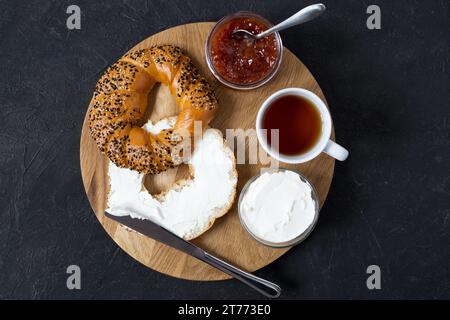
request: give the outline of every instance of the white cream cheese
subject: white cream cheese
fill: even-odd
[[[222,134],[217,129],[206,129],[202,139],[196,143],[192,156],[188,163],[194,175],[193,179],[173,188],[159,197],[152,196],[144,186],[144,174],[125,168],[120,168],[110,162],[109,166],[110,192],[108,200],[108,212],[118,216],[129,215],[134,218],[149,219],[159,224],[180,236],[189,239],[205,231],[213,222],[215,218],[223,214],[233,202],[237,183],[237,178],[233,153],[224,142]],[[154,135],[164,129],[172,127],[177,118],[164,119],[154,125],[149,121],[143,128]]]
[[[275,243],[280,243],[292,240],[301,234],[312,225],[315,217],[315,203],[312,197],[312,189],[308,184],[301,180],[300,176],[296,173],[291,171],[280,171],[272,173],[268,172],[263,174],[251,183],[243,197],[240,205],[241,217],[249,230],[256,236],[261,239]]]

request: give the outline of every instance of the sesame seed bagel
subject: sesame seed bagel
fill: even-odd
[[[204,130],[214,116],[218,105],[218,101],[208,81],[201,75],[188,56],[183,53],[180,48],[170,45],[162,45],[130,52],[121,57],[118,61],[108,68],[96,85],[88,115],[90,133],[101,151],[118,167],[129,168],[145,174],[157,174],[182,163],[182,147],[185,139],[190,139],[193,134],[195,121],[200,121]],[[169,129],[163,130],[158,135],[151,135],[140,127],[139,123],[146,110],[148,95],[154,85],[159,82],[168,86],[175,98],[180,110],[175,126]]]

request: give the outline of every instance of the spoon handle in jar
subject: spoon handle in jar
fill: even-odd
[[[320,3],[321,4],[316,4],[306,7],[299,11],[295,14],[282,22],[267,30],[257,35],[255,38],[260,39],[274,32],[280,31],[293,26],[310,21],[314,19],[324,12],[326,9],[325,5]]]

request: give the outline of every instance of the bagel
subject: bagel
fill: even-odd
[[[192,156],[187,163],[190,170],[191,178],[180,180],[173,184],[169,190],[152,196],[144,187],[144,174],[125,168],[120,168],[110,161],[108,172],[110,187],[107,212],[117,216],[129,215],[134,218],[149,219],[159,224],[187,240],[197,237],[209,229],[217,218],[222,216],[229,210],[232,205],[236,194],[237,178],[236,164],[234,154],[225,142],[221,132],[215,129],[207,128],[204,133],[202,138],[197,141]],[[174,126],[176,118],[172,117],[161,120],[155,124],[150,121],[143,126],[143,130],[152,134],[157,134]]]
[[[184,55],[180,48],[170,45],[162,45],[130,52],[121,57],[118,61],[108,68],[96,85],[88,115],[90,133],[101,152],[105,154],[118,167],[129,168],[145,174],[156,174],[181,164],[183,142],[193,137],[195,121],[201,121],[203,131],[213,118],[217,109],[218,101],[209,83],[198,71],[188,56]],[[173,128],[162,130],[158,135],[151,135],[138,125],[146,110],[148,95],[152,88],[157,82],[167,85],[180,108],[180,112]]]

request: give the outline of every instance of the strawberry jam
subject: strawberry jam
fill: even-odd
[[[238,29],[244,29],[256,35],[268,29],[268,25],[264,22],[254,17],[237,17],[223,24],[213,36],[211,40],[211,57],[215,70],[226,80],[235,84],[242,85],[253,84],[265,78],[272,70],[276,64],[279,54],[277,46],[277,40],[273,34],[259,40],[241,38],[233,36],[233,32]]]

